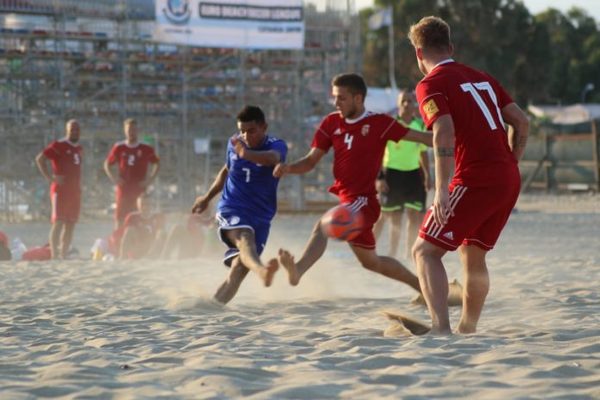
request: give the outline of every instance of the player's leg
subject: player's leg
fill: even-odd
[[[59,220],[55,220],[52,224],[49,235],[49,242],[51,253],[52,259],[58,259],[61,257],[60,246],[60,241],[61,235],[63,230],[64,222]]]
[[[350,246],[359,261],[363,267],[371,271],[381,274],[385,276],[405,283],[417,291],[420,291],[419,280],[413,273],[397,260],[391,257],[379,256],[374,249],[369,249],[354,245]]]
[[[464,282],[462,315],[457,330],[461,333],[474,333],[484,305],[490,287],[489,275],[485,259],[487,251],[475,245],[464,245],[459,247],[459,252],[463,268],[463,275]]]
[[[407,225],[406,250],[407,257],[412,257],[412,248],[418,236],[419,229],[424,216],[424,213],[412,208],[406,207]]]
[[[115,230],[122,226],[128,214],[132,212],[137,210],[137,199],[141,193],[138,189],[134,190],[126,187],[117,186],[116,193],[115,226]]]
[[[390,238],[389,247],[389,251],[388,255],[391,257],[396,257],[398,250],[401,235],[402,217],[403,210],[396,210],[390,213],[390,221],[389,234]]]
[[[242,264],[250,270],[256,273],[263,281],[265,286],[270,286],[272,282],[273,277],[279,266],[278,260],[274,258],[268,261],[266,265],[263,265],[256,249],[256,242],[254,233],[251,229],[245,228],[241,228],[239,229],[233,229],[225,231],[225,234],[228,240],[234,244],[239,251],[239,257]]]
[[[124,231],[120,244],[118,258],[121,259],[126,259],[132,257],[136,257],[139,253],[137,241],[138,233],[136,227],[127,227]]]
[[[184,228],[180,225],[175,225],[170,231],[165,241],[161,254],[161,259],[169,259],[174,251],[178,249],[180,241],[181,241]]]
[[[403,183],[404,190],[403,193],[403,204],[406,214],[407,221],[406,234],[406,240],[405,255],[410,259],[412,255],[412,248],[418,236],[419,229],[424,218],[425,206],[427,199],[427,193],[424,184],[422,174],[420,169],[405,172]]]
[[[386,212],[381,212],[381,214],[379,218],[375,224],[373,228],[373,232],[376,239],[379,239],[383,230],[388,213]]]
[[[232,260],[231,268],[228,275],[228,276],[218,289],[214,296],[215,300],[223,304],[228,303],[236,294],[242,282],[250,270],[242,264],[239,255]]]
[[[318,220],[314,227],[308,242],[299,260],[295,261],[294,257],[286,250],[282,249],[279,250],[279,261],[284,267],[287,270],[290,284],[294,286],[298,284],[301,278],[316,262],[323,254],[325,252],[327,245],[327,238],[321,228],[320,219]]]
[[[413,248],[413,257],[417,265],[417,270],[422,293],[425,299],[432,321],[432,333],[440,333],[447,334],[451,333],[448,311],[448,279],[442,259],[447,250],[441,248],[420,238],[418,238]]]
[[[70,248],[72,241],[75,226],[75,222],[64,222],[62,231],[60,239],[60,252],[61,258],[65,258]]]
[[[161,256],[167,240],[167,235],[165,231],[159,228],[155,233],[150,245],[146,247],[145,256],[148,258],[157,258]]]

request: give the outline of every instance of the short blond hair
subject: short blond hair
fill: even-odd
[[[418,22],[410,27],[408,35],[409,39],[414,47],[427,50],[440,51],[446,51],[451,47],[450,28],[448,24],[441,18],[433,16],[429,16],[423,18]]]
[[[136,119],[132,118],[128,118],[124,120],[123,125],[125,127],[129,125],[137,125],[137,123]]]
[[[69,119],[65,124],[65,128],[68,129],[69,125],[75,123],[75,124],[79,124],[79,122],[75,119]]]

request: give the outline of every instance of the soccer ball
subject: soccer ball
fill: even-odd
[[[327,211],[321,218],[321,229],[326,235],[332,238],[343,241],[350,241],[360,234],[364,226],[364,219],[360,211],[353,211],[345,205],[338,205]]]

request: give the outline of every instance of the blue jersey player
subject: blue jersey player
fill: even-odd
[[[206,194],[197,198],[192,209],[194,213],[202,213],[217,194],[222,192],[221,198],[217,206],[217,218],[219,225],[219,237],[228,248],[225,254],[224,263],[231,268],[228,277],[215,294],[215,300],[225,304],[233,298],[249,270],[254,271],[263,281],[265,286],[270,286],[274,275],[279,266],[277,258],[272,258],[265,264],[261,263],[260,256],[266,244],[272,219],[276,212],[276,195],[279,179],[273,176],[273,169],[278,163],[286,161],[287,147],[285,141],[266,135],[267,125],[263,111],[257,106],[245,106],[237,116],[237,125],[240,133],[235,134],[228,143],[226,163],[220,171]]]

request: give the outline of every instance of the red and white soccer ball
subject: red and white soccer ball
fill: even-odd
[[[360,234],[364,227],[364,218],[360,211],[353,211],[345,205],[338,205],[327,211],[321,218],[321,229],[326,235],[332,238],[343,241],[350,241]]]

